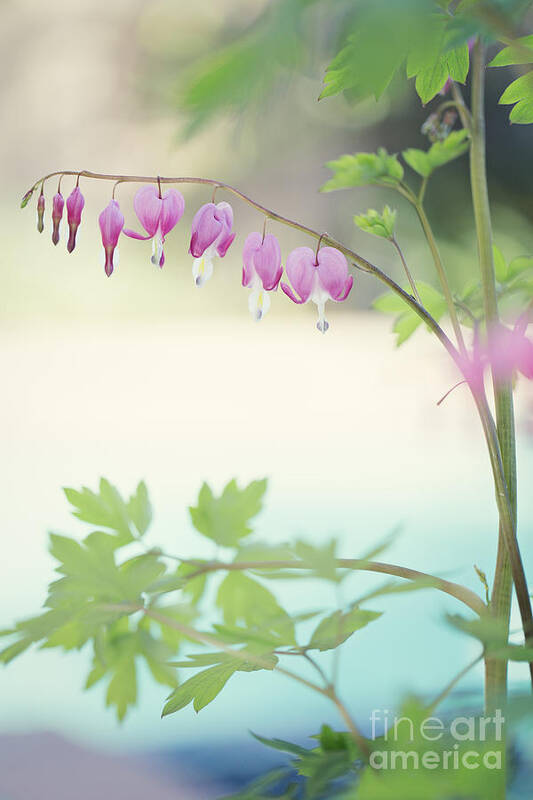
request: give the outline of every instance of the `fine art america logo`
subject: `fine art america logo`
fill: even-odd
[[[503,742],[503,727],[505,720],[500,709],[495,710],[494,716],[471,717],[461,716],[445,722],[439,717],[432,716],[416,721],[407,716],[391,717],[387,709],[372,710],[370,718],[372,739],[383,742],[383,749],[374,749],[370,757],[370,765],[377,770],[455,770],[464,769],[475,770],[481,768],[497,771],[502,768],[502,747],[498,748],[498,743]],[[377,729],[385,731],[384,735],[377,733]]]

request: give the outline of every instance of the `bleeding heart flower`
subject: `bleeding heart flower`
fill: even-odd
[[[528,312],[518,318],[512,330],[502,325],[498,325],[489,330],[487,349],[487,353],[496,379],[503,381],[511,380],[516,370],[529,379],[533,379],[533,344],[525,334],[528,323]]]
[[[345,257],[338,249],[331,247],[322,247],[316,255],[310,247],[299,247],[290,253],[287,259],[286,272],[295,290],[285,283],[281,283],[281,288],[293,302],[300,304],[305,303],[309,300],[315,302],[318,308],[318,317],[317,328],[324,334],[330,326],[324,317],[325,303],[330,299],[340,303],[346,299],[353,285],[353,278],[348,271],[348,264]]]
[[[140,234],[130,229],[124,229],[124,235],[140,240],[147,240],[152,239],[153,243],[151,262],[162,267],[165,260],[163,247],[166,235],[174,228],[183,215],[185,207],[183,195],[175,189],[171,189],[162,196],[157,186],[150,185],[140,188],[137,192],[134,199],[134,209],[139,220],[146,231],[147,235]]]
[[[78,185],[76,186],[68,197],[66,202],[67,210],[67,219],[69,227],[69,237],[67,245],[68,252],[72,252],[76,244],[76,236],[78,228],[81,222],[81,215],[85,204],[85,200]]]
[[[123,229],[125,220],[117,201],[112,199],[108,205],[99,216],[99,222],[105,254],[105,271],[108,276],[112,274],[114,267],[114,252],[117,245],[120,234]]]
[[[53,224],[52,240],[55,246],[58,244],[60,237],[59,229],[63,214],[64,206],[64,199],[61,193],[59,192],[54,195],[53,202],[52,218]]]
[[[457,362],[465,380],[469,385],[474,395],[481,396],[484,392],[484,374],[485,370],[488,365],[488,357],[486,348],[481,345],[477,328],[474,331],[473,345],[471,352],[462,353],[458,358]]]
[[[253,232],[248,235],[245,241],[243,252],[243,266],[242,285],[251,289],[248,305],[251,313],[257,321],[260,321],[270,308],[270,299],[268,292],[277,290],[278,285],[283,271],[281,264],[281,250],[277,238],[272,234],[267,234],[263,237],[259,232]]]
[[[37,204],[37,229],[39,233],[42,233],[44,229],[45,197],[41,190],[41,194],[39,196]]]
[[[232,232],[233,218],[233,212],[229,203],[221,202],[216,205],[212,202],[203,205],[196,213],[192,222],[192,232],[189,251],[193,256],[194,260],[192,272],[197,287],[201,287],[211,276],[213,272],[213,259],[217,256],[224,257],[236,234]]]

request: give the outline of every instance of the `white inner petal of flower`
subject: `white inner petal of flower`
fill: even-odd
[[[329,324],[325,318],[325,305],[328,299],[331,299],[330,294],[319,284],[318,273],[315,277],[315,283],[310,299],[317,305],[318,315],[317,329],[323,333],[327,331],[329,327]]]
[[[269,310],[271,303],[270,297],[268,292],[264,290],[262,283],[259,276],[255,275],[251,287],[251,291],[248,300],[248,306],[251,314],[256,321],[260,321]]]
[[[211,277],[213,273],[213,259],[216,254],[215,250],[212,246],[207,249],[201,257],[194,259],[192,270],[193,277],[196,285],[199,288],[203,286]]]
[[[151,263],[159,267],[163,251],[163,246],[162,235],[160,229],[159,229],[152,240],[152,250]]]

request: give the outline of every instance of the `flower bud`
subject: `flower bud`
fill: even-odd
[[[45,203],[45,199],[44,194],[41,193],[38,199],[37,208],[37,229],[41,234],[44,229],[44,221]]]
[[[102,236],[102,243],[104,247],[105,255],[105,270],[107,277],[112,274],[114,267],[113,256],[121,233],[124,227],[125,220],[117,201],[112,199],[108,205],[99,216],[99,224]]]
[[[85,201],[80,189],[77,185],[67,199],[66,203],[67,209],[67,217],[69,228],[69,237],[67,245],[68,252],[72,252],[75,248],[77,231],[81,221],[81,216]]]
[[[59,192],[54,195],[53,202],[52,218],[53,224],[52,240],[55,246],[57,245],[60,237],[59,230],[60,223],[63,215],[64,205],[64,199],[61,193]]]

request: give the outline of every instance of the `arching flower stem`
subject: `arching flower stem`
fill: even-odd
[[[351,249],[329,236],[288,218],[262,205],[231,185],[211,178],[181,177],[159,177],[161,184],[192,184],[209,186],[229,192],[272,220],[299,231],[340,251],[359,269],[373,275],[399,296],[428,326],[441,342],[453,360],[460,369],[465,348],[453,301],[444,270],[432,232],[422,207],[418,205],[417,209],[427,237],[444,288],[451,320],[459,343],[460,352],[430,313],[410,294],[403,289],[389,276],[379,268]],[[484,392],[472,392],[480,418],[489,453],[501,526],[502,540],[508,553],[513,581],[515,585],[525,636],[528,643],[533,643],[533,618],[526,576],[515,531],[514,516],[504,471],[502,453],[495,423]],[[80,177],[124,183],[156,183],[159,176],[139,176],[97,173],[86,171],[58,170],[47,175],[35,182],[30,191],[51,177],[62,175],[75,175],[78,183]],[[399,187],[400,191],[416,206],[416,198],[409,187]],[[533,664],[529,665],[533,684]]]

